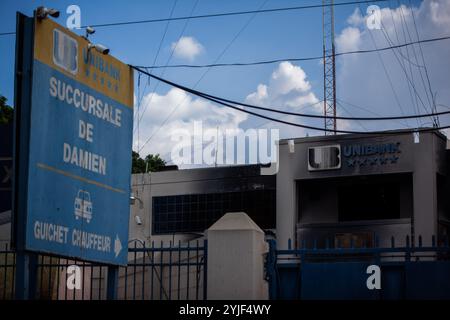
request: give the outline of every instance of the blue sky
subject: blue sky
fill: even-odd
[[[320,55],[322,50],[321,25],[321,9],[276,13],[269,13],[257,15],[224,55],[220,62],[263,60],[276,58]],[[169,17],[174,1],[11,1],[1,1],[2,20],[0,26],[1,32],[15,31],[15,12],[20,11],[31,16],[34,8],[43,5],[61,10],[61,16],[56,20],[63,24],[68,16],[64,10],[71,4],[77,4],[81,9],[83,25],[112,22]],[[93,39],[108,46],[111,50],[111,54],[128,63],[140,65],[152,65],[167,22],[135,25],[98,28]],[[220,53],[251,16],[244,15],[193,20],[189,22],[185,34],[194,36],[207,49],[194,62],[200,64],[214,62]],[[210,70],[197,88],[242,99],[251,91],[262,78],[268,78],[274,66],[260,66],[242,69],[236,68]],[[0,40],[0,49],[2,53],[1,69],[7,71],[2,76],[0,86],[2,93],[11,101],[13,97],[14,36],[2,36]],[[230,1],[199,0],[194,15],[220,12],[256,10],[266,1],[262,0]],[[183,20],[170,23],[162,48],[157,60],[157,64],[165,64],[170,53],[170,44],[176,41],[185,23]],[[195,83],[202,71],[180,69],[166,72],[167,77],[187,85]],[[173,16],[188,16],[197,0],[179,0],[176,5]],[[317,3],[319,1],[280,1],[268,0],[264,8],[292,6]],[[320,83],[320,66],[313,62],[303,66],[311,77],[311,81]],[[353,11],[353,6],[336,8],[336,29],[343,27],[339,22]],[[230,81],[235,82],[236,77],[240,78],[239,85],[227,86]],[[181,63],[186,62],[174,57],[170,62]]]
[[[203,64],[218,62],[243,62],[294,57],[320,56],[322,52],[322,10],[313,9],[283,12],[189,20],[183,36],[194,39],[202,48],[201,52],[190,59],[175,54],[168,64],[186,63]],[[237,100],[258,102],[262,105],[276,102],[287,109],[301,109],[301,105],[290,106],[286,97],[293,98],[299,92],[310,101],[322,100],[323,92],[322,66],[318,60],[282,66],[276,64],[246,67],[211,68],[198,84],[195,89]],[[337,64],[338,97],[350,104],[337,113],[369,116],[370,112],[397,114],[401,111],[396,104],[394,95],[405,101],[404,112],[410,114],[419,110],[407,105],[414,102],[409,95],[407,86],[395,57],[389,53],[382,53],[382,57],[372,54],[363,57],[351,57],[340,59]],[[68,15],[64,12],[69,5],[76,4],[81,8],[82,25],[169,17],[174,1],[17,1],[3,0],[0,4],[1,19],[0,32],[15,31],[15,11],[31,15],[34,8],[43,5],[61,10],[61,14],[57,21],[64,25]],[[138,65],[152,65],[167,22],[98,28],[91,40],[107,45],[111,50],[111,54],[127,63]],[[397,9],[403,4],[405,24],[413,30],[408,8],[411,3],[416,13],[417,23],[423,38],[444,34],[450,30],[450,5],[448,0],[402,1],[392,0],[378,5],[386,10],[383,17],[394,19],[401,12]],[[173,16],[188,16],[196,3],[194,15],[223,12],[254,10],[260,8],[286,7],[321,3],[321,0],[292,1],[258,0],[233,1],[193,0],[177,0]],[[149,106],[140,105],[141,110],[148,109],[143,116],[140,129],[140,146],[162,124],[173,109],[177,109],[177,103],[170,104],[169,87],[161,84],[156,87],[154,80],[143,91],[146,79],[142,78],[139,93],[146,97]],[[189,125],[194,119],[207,121],[210,127],[217,126],[247,128],[261,125],[266,121],[247,117],[236,120],[236,113],[225,114],[208,109],[220,107],[206,106],[191,96],[181,109],[191,109],[198,105],[198,113],[177,111],[167,121],[167,128],[183,124]],[[337,49],[371,49],[375,44],[369,41],[369,32],[355,14],[356,5],[335,7],[335,20]],[[14,66],[14,36],[0,36],[0,94],[5,95],[13,104]],[[273,80],[278,71],[279,76],[305,76],[303,83],[295,83],[292,92],[263,100],[259,97],[248,98],[260,85],[266,86],[269,95],[275,93],[280,84]],[[171,21],[156,61],[156,65],[165,65],[172,51],[172,44],[179,40],[185,21]],[[164,77],[190,87],[194,86],[206,70],[183,69],[166,69]],[[429,67],[432,82],[440,100],[450,106],[448,90],[438,86],[445,71],[450,71],[449,62]],[[159,142],[152,141],[141,152],[166,154],[170,151],[162,133],[167,132],[165,126],[161,133],[157,132],[156,137]],[[282,137],[304,135],[309,132],[282,126]],[[370,35],[379,47],[389,45],[379,32]],[[432,44],[424,48],[425,57],[430,57],[436,54],[437,45]],[[351,103],[370,107],[369,111],[351,107]],[[341,123],[343,128],[352,128],[360,130],[361,126]],[[448,53],[449,42],[441,44]],[[226,53],[217,61],[220,54],[228,46]],[[389,79],[394,85],[394,90],[387,85]],[[400,43],[407,39],[406,34],[404,39],[394,39]],[[367,5],[361,5],[364,16]],[[230,47],[230,41],[241,31]],[[426,88],[421,93],[425,100]],[[415,81],[421,84],[417,73]],[[320,110],[308,108],[312,113]],[[135,82],[136,96],[139,91]],[[350,24],[348,18],[355,17]],[[267,127],[276,127],[271,123]]]

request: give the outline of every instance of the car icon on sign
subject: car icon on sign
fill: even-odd
[[[77,220],[80,218],[84,218],[89,223],[92,218],[92,203],[91,201],[89,192],[83,190],[79,190],[75,199],[74,206],[74,213]]]

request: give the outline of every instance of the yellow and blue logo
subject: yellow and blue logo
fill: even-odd
[[[104,55],[94,50],[89,50],[89,41],[49,19],[40,20],[35,19],[35,40],[34,55],[35,59],[61,72],[74,80],[86,85],[118,102],[131,108],[133,107],[133,72],[131,68],[110,55]]]

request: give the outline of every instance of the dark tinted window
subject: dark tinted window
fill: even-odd
[[[255,190],[249,191],[192,195],[185,195],[153,197],[153,234],[181,233],[186,232],[203,232],[227,212],[234,212],[241,211],[246,213],[263,229],[275,228],[275,209],[276,203],[275,190]]]

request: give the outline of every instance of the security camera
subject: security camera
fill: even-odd
[[[135,217],[135,221],[137,225],[142,225],[142,222],[140,216],[136,215]]]
[[[87,27],[86,28],[86,33],[89,34],[93,34],[95,33],[95,29],[89,26]]]
[[[58,18],[60,14],[59,10],[54,9],[52,8],[48,8],[41,6],[39,7],[38,7],[36,11],[36,15],[38,19],[44,19],[48,17],[48,15],[49,15],[55,18]]]
[[[105,55],[107,55],[108,54],[110,50],[106,47],[100,44],[95,44],[89,43],[88,48],[89,51],[93,48],[97,51]]]
[[[93,34],[95,33],[95,29],[89,26],[85,28],[87,29],[86,30],[85,39],[88,39],[89,35]]]

